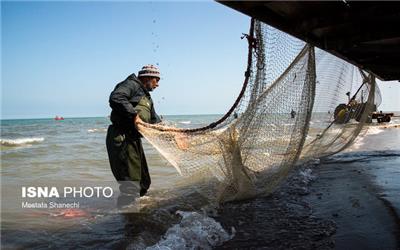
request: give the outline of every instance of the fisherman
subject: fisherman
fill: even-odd
[[[109,103],[112,110],[110,118],[112,123],[108,128],[106,142],[109,160],[112,172],[117,181],[121,184],[127,181],[136,187],[136,191],[142,196],[146,194],[151,184],[151,180],[141,140],[141,135],[138,131],[138,123],[156,123],[161,122],[160,117],[156,114],[151,97],[149,93],[159,86],[160,74],[159,70],[156,66],[150,65],[146,65],[138,72],[138,76],[132,74],[126,79],[116,85],[109,98]]]

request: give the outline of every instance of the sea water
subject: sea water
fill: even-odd
[[[234,229],[223,230],[222,226],[208,215],[214,210],[194,191],[186,190],[184,194],[174,193],[174,186],[181,178],[173,167],[153,148],[144,139],[144,147],[152,180],[152,185],[148,195],[139,199],[141,205],[148,208],[144,212],[127,214],[112,206],[102,207],[97,206],[79,210],[47,209],[27,209],[15,208],[15,196],[21,195],[19,190],[11,190],[7,193],[10,187],[32,185],[64,185],[68,182],[71,186],[84,185],[116,185],[110,169],[105,144],[106,131],[110,121],[106,116],[96,118],[70,118],[60,121],[49,119],[1,120],[1,175],[2,197],[2,247],[39,249],[44,248],[75,248],[79,247],[100,248],[127,248],[131,249],[190,246],[194,248],[210,248],[234,237]],[[383,167],[375,170],[375,181],[398,212],[400,208],[398,194],[400,190],[398,179],[399,173],[399,158],[400,120],[396,116],[390,124],[369,124],[363,132],[364,136],[357,139],[344,156],[337,155],[337,161],[343,161],[349,157],[368,158],[371,162],[378,161]],[[203,126],[218,119],[221,115],[192,115],[188,116],[166,116],[165,119],[178,126],[186,128]]]
[[[76,210],[56,209],[49,208],[50,204],[45,201],[47,208],[41,207],[43,199],[33,199],[37,206],[33,209],[20,207],[21,190],[29,186],[55,188],[60,194],[65,186],[77,188],[81,186],[118,186],[113,176],[109,165],[105,142],[107,129],[110,124],[109,118],[105,117],[95,118],[69,118],[59,121],[52,119],[1,120],[1,166],[2,204],[2,246],[38,248],[49,247],[57,248],[68,245],[73,246],[91,246],[97,248],[107,248],[121,244],[128,246],[132,243],[126,239],[125,227],[132,218],[124,216],[119,209],[112,205],[105,207],[99,208],[98,204],[91,203],[83,209]],[[150,144],[143,140],[143,144],[149,167],[152,183],[149,195],[155,198],[144,197],[140,199],[143,206],[155,206],[164,200],[173,200],[174,196],[169,191],[180,178],[174,167],[169,164]],[[188,115],[184,116],[167,116],[163,118],[175,126],[187,128],[204,126],[218,119],[222,115]],[[135,221],[130,230],[139,230],[142,224],[154,224],[154,228],[170,226],[172,222],[158,221],[159,225],[155,224],[157,215],[141,216],[141,223]],[[200,215],[193,214],[185,216],[185,221],[196,221]],[[161,235],[152,235],[144,240],[144,245],[151,245],[154,241],[146,242],[152,238],[156,238]],[[172,214],[167,216],[174,220],[180,217],[176,209]],[[204,217],[208,224],[212,218]],[[105,198],[99,202],[109,202]],[[219,224],[214,222],[220,232]],[[136,239],[139,245],[141,239]],[[198,233],[202,233],[199,227]],[[198,208],[205,204],[201,203]]]

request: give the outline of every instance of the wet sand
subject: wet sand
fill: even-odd
[[[383,165],[387,167],[386,161],[392,161],[392,157],[400,157],[397,155],[391,156],[389,152],[385,157],[372,158],[378,160],[370,160],[366,163],[361,159],[355,159],[342,163],[336,163],[328,161],[320,165],[315,171],[318,177],[312,185],[310,195],[306,197],[306,201],[310,203],[313,209],[313,214],[317,217],[328,219],[332,218],[337,227],[336,233],[333,237],[336,249],[399,249],[400,245],[400,222],[397,210],[385,196],[382,189],[375,182],[375,177],[374,172]]]
[[[312,166],[303,166],[294,171],[291,177],[276,190],[272,195],[243,202],[225,204],[220,209],[217,219],[228,232],[233,226],[236,231],[235,237],[217,248],[221,249],[255,248],[270,249],[400,249],[400,232],[399,207],[393,206],[390,198],[400,199],[396,196],[388,197],[380,186],[376,184],[376,170],[390,163],[396,163],[400,157],[399,151],[382,153],[377,157],[366,157],[367,161],[356,157],[351,153],[340,154],[340,160],[333,158],[328,158]],[[400,179],[400,171],[396,173]]]

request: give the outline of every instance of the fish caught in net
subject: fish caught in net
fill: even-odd
[[[302,162],[336,153],[342,150],[352,143],[365,123],[370,121],[369,115],[380,101],[379,91],[375,85],[375,78],[370,74],[343,60],[254,19],[251,22],[249,34],[244,36],[248,39],[248,60],[244,83],[241,91],[232,107],[221,119],[204,127],[189,129],[176,128],[162,124],[153,125],[147,124],[139,124],[140,132],[176,169],[183,176],[195,177],[202,176],[210,184],[208,191],[203,193],[210,199],[220,202],[244,199],[271,192],[285,178],[296,163]]]

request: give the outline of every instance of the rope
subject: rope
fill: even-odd
[[[245,34],[240,38],[247,38],[248,42],[248,57],[247,68],[245,72],[245,79],[241,91],[236,100],[232,106],[226,114],[221,118],[215,122],[211,123],[208,125],[203,127],[188,129],[169,127],[160,125],[145,123],[140,122],[139,124],[145,127],[156,129],[160,131],[176,132],[189,133],[193,133],[203,131],[214,128],[218,125],[225,121],[232,113],[238,105],[243,96],[248,85],[251,70],[253,49],[256,49],[257,44],[257,40],[254,36],[254,24],[255,20],[252,17],[250,27],[249,34]]]

